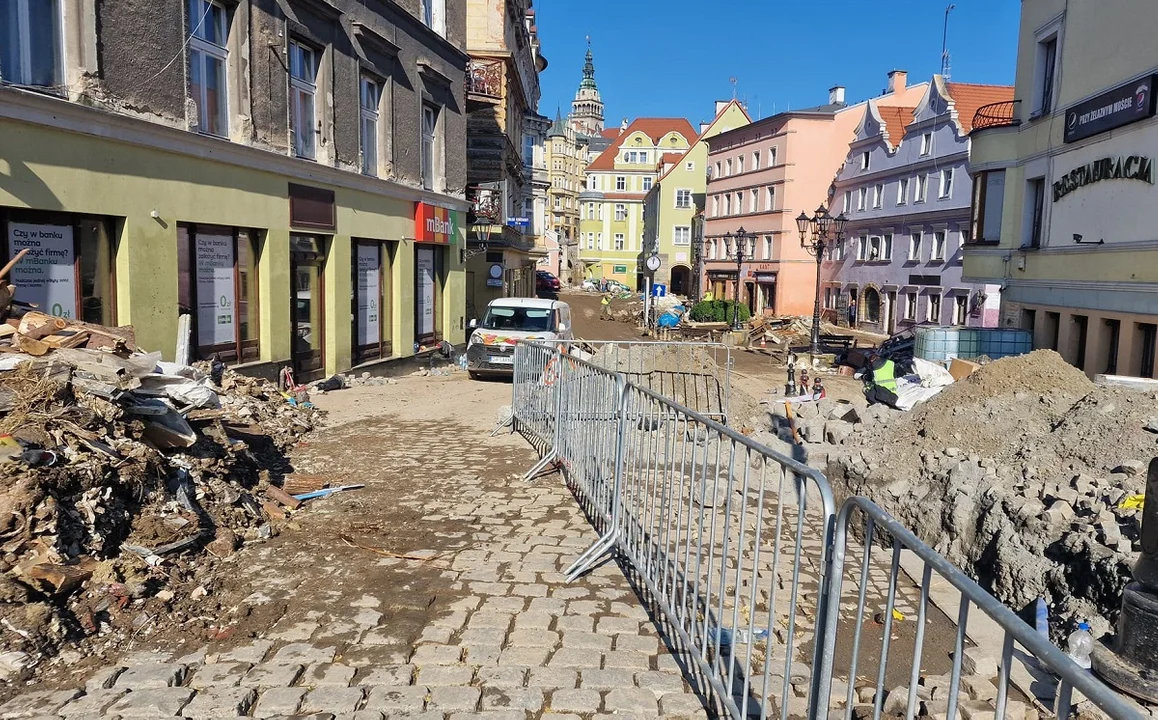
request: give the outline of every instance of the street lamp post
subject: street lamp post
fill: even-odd
[[[750,256],[748,244],[753,236],[741,226],[734,235],[730,232],[724,234],[725,241],[733,248],[732,257],[736,263],[737,269],[734,292],[733,316],[731,326],[732,330],[740,330],[738,309],[739,305],[739,291],[741,280],[742,265],[746,254]]]
[[[828,209],[822,204],[810,219],[803,211],[796,219],[801,241],[801,247],[816,259],[816,283],[813,320],[811,336],[810,353],[814,357],[820,354],[821,290],[821,269],[825,253],[827,249],[843,241],[844,227],[847,219],[843,213],[835,218],[830,215]]]

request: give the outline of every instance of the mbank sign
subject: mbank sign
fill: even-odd
[[[419,242],[443,244],[454,244],[456,233],[456,211],[431,205],[426,203],[417,203],[415,217],[415,239]]]

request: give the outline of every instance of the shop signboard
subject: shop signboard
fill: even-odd
[[[378,344],[380,337],[380,302],[381,292],[380,285],[379,248],[374,245],[358,244],[357,249],[357,291],[358,335],[357,342],[361,346]]]
[[[234,241],[231,235],[219,235],[197,234],[196,239],[195,255],[197,286],[197,311],[198,345],[211,346],[236,342],[236,332],[234,266]]]
[[[416,261],[417,279],[416,286],[417,318],[418,324],[417,335],[422,336],[430,335],[435,332],[434,319],[434,280],[435,265],[434,256],[434,248],[418,247],[416,251]]]
[[[46,225],[19,223],[9,223],[8,249],[10,258],[26,248],[30,251],[11,271],[9,281],[18,288],[20,300],[38,305],[41,311],[58,317],[75,318],[77,314],[76,301],[76,281],[74,235],[73,227],[65,225]]]
[[[1155,115],[1157,105],[1154,91],[1156,75],[1151,75],[1116,87],[1068,109],[1065,116],[1064,142],[1069,143],[1084,139]]]
[[[458,224],[457,211],[451,210],[421,202],[416,204],[415,219],[415,238],[418,242],[453,245],[456,241],[456,233]]]

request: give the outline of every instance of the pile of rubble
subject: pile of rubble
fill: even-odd
[[[1140,512],[1138,497],[1144,491],[1146,463],[1158,453],[1158,393],[1096,386],[1051,350],[994,361],[906,414],[877,404],[867,408],[829,400],[795,405],[796,421],[810,464],[826,472],[837,494],[866,495],[891,512],[939,552],[971,574],[996,597],[1017,610],[1043,597],[1050,605],[1055,632],[1068,631],[1077,620],[1088,619],[1097,635],[1108,630],[1116,619],[1121,593],[1139,549]],[[795,448],[782,404],[770,408],[768,431],[757,433],[757,439],[790,454]]]
[[[0,335],[14,339],[11,346],[0,347],[0,549],[0,677],[9,677],[38,664],[67,639],[141,631],[183,600],[196,602],[196,587],[210,556],[225,557],[243,542],[272,536],[271,521],[297,502],[274,483],[288,469],[283,452],[314,426],[314,409],[266,381],[238,375],[214,362],[188,366],[162,362],[159,353],[144,353],[135,344],[131,328],[107,328],[49,318],[52,331],[41,333],[39,313],[28,313],[21,319],[0,323]]]

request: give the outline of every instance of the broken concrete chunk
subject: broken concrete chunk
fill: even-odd
[[[1130,460],[1123,463],[1113,469],[1112,473],[1122,473],[1129,476],[1137,476],[1146,473],[1146,464],[1137,460]]]

